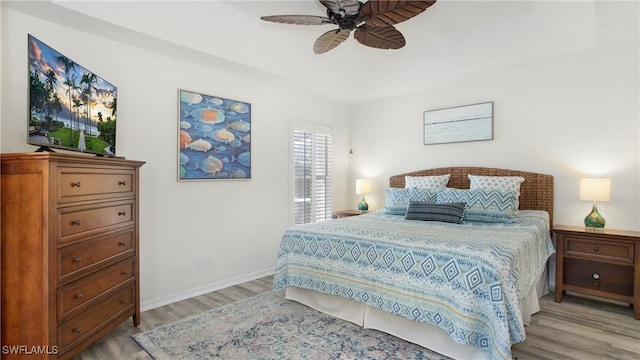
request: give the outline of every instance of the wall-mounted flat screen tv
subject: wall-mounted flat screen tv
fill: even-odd
[[[36,151],[47,150],[54,148],[91,153],[107,156],[116,156],[116,121],[117,87],[47,45],[33,36],[28,34],[29,78],[29,98],[28,143],[41,147]]]

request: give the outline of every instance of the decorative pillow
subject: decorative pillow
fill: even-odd
[[[386,190],[386,200],[383,212],[389,214],[404,215],[408,207],[410,201],[419,201],[435,203],[436,199],[436,190],[432,189],[410,188],[390,188]]]
[[[462,224],[464,219],[466,203],[431,204],[433,203],[410,201],[405,217],[406,220],[411,220],[434,221]]]
[[[474,221],[495,222],[515,222],[517,194],[515,191],[485,190],[487,189],[471,189],[465,190],[450,188],[437,189],[437,199],[436,203],[440,204],[465,202],[467,204],[464,220]]]
[[[418,176],[420,177],[405,176],[405,188],[425,188],[434,189],[446,187],[450,178],[450,173],[445,175],[435,176]]]
[[[522,177],[518,176],[478,176],[469,174],[468,177],[470,181],[470,189],[494,189],[502,191],[516,191],[518,198],[516,201],[516,213],[519,206],[520,186],[526,180]]]

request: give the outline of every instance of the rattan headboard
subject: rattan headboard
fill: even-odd
[[[492,168],[474,167],[447,167],[422,170],[398,175],[394,175],[390,177],[390,187],[401,188],[405,187],[405,176],[426,176],[452,174],[447,187],[463,189],[468,189],[470,184],[467,174],[487,176],[523,176],[525,179],[521,186],[520,204],[519,208],[522,210],[544,210],[548,212],[550,217],[550,225],[553,226],[553,176],[549,175],[520,171]]]

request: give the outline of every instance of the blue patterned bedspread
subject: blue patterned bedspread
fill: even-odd
[[[358,301],[400,316],[441,327],[454,341],[483,349],[489,359],[511,359],[511,345],[525,340],[525,331],[520,314],[521,300],[529,291],[546,265],[546,261],[554,251],[549,232],[549,218],[546,212],[521,210],[516,223],[491,223],[469,222],[461,225],[438,222],[410,221],[399,215],[389,215],[379,212],[292,227],[284,233],[278,253],[274,287],[279,290],[290,286],[310,289]]]

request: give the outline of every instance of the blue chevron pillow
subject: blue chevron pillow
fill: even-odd
[[[465,202],[467,205],[464,220],[469,221],[498,222],[514,222],[517,211],[517,204],[518,196],[516,191],[503,191],[495,189],[490,190],[484,189],[469,189],[465,190],[450,188],[442,188],[437,190],[436,202],[440,204]]]
[[[435,203],[436,201],[436,189],[412,188],[390,188],[386,190],[386,200],[383,212],[387,214],[402,215],[406,213],[410,201],[417,201]]]

